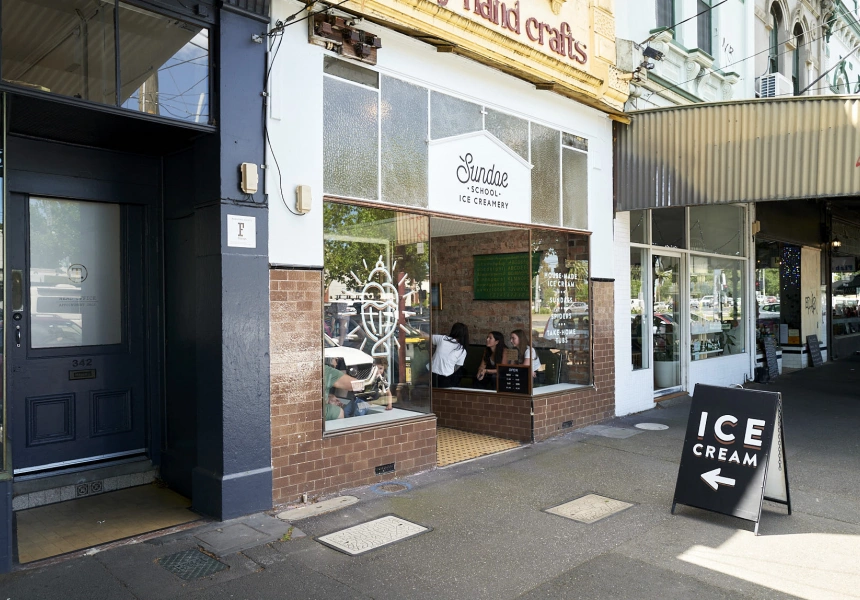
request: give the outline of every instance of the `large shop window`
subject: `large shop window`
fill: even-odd
[[[369,208],[326,202],[324,208],[324,320],[323,411],[326,432],[410,417],[430,411],[430,381],[428,332],[430,303],[428,218],[379,208]]]
[[[435,386],[489,392],[546,393],[590,384],[592,380],[588,236],[552,230],[504,227],[433,217],[431,221],[432,256],[431,261],[431,327],[437,352],[447,353],[451,350],[444,337],[454,337],[465,329],[468,336],[461,367],[438,359],[433,365],[444,378],[436,377]],[[505,366],[519,368],[517,382],[507,378],[513,372]]]
[[[2,0],[2,77],[4,82],[36,90],[117,106],[154,115],[202,124],[208,124],[210,111],[209,44],[208,29],[186,22],[160,15],[123,2],[80,0]]]
[[[743,353],[745,344],[743,309],[744,289],[743,261],[721,258],[691,255],[690,260],[691,360],[699,360],[732,354]]]
[[[834,220],[832,225],[834,238],[841,241],[841,245],[832,249],[830,276],[832,284],[832,329],[834,337],[857,336],[860,332],[860,269],[857,262],[860,254],[860,247],[857,243],[856,224]],[[822,295],[821,306],[827,306]]]
[[[671,248],[687,257],[682,277],[689,281],[689,306],[683,306],[681,302],[655,303],[652,333],[657,333],[669,324],[676,332],[679,319],[689,319],[690,359],[695,361],[746,352],[745,315],[746,283],[745,208],[732,205],[712,206],[680,207],[630,212],[631,270],[631,344],[633,369],[647,368],[647,352],[641,352],[647,334],[639,315],[645,308],[646,296],[640,291],[649,279],[659,277],[659,273],[649,273],[641,267],[647,263],[647,253],[660,254],[662,248]],[[760,290],[778,290],[778,284],[765,279],[759,266],[756,284],[760,310],[769,311],[775,304],[777,320],[779,315],[778,298],[770,297],[773,302],[764,307]],[[779,266],[779,258],[764,257],[758,252],[758,261]],[[765,318],[765,326],[777,322]],[[757,325],[762,330],[762,318]]]
[[[393,204],[451,212],[451,197],[458,211],[471,206],[475,217],[588,230],[588,139],[539,124],[483,105],[407,82],[331,57],[325,57],[324,65],[324,194],[341,198],[382,201]],[[480,157],[466,153],[477,178],[452,191],[433,197],[431,190],[432,148],[476,133],[505,148],[523,164],[530,179],[531,197],[509,199],[508,188],[490,190],[483,173],[495,171],[497,163],[480,164]],[[515,210],[513,203],[523,204],[521,212]],[[470,197],[456,202],[459,194]]]

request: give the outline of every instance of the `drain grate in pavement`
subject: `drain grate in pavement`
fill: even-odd
[[[430,528],[413,523],[392,515],[389,515],[333,533],[318,537],[317,541],[336,550],[355,556],[400,541],[413,537],[430,530]]]
[[[629,508],[632,504],[594,494],[590,494],[546,510],[545,512],[587,524],[591,524]]]
[[[196,549],[192,549],[166,556],[159,559],[159,563],[166,569],[186,581],[209,576],[228,568],[228,566],[200,551]]]
[[[412,485],[406,482],[396,481],[388,481],[390,482],[379,483],[370,487],[371,491],[380,495],[391,495],[400,493],[405,491],[409,491],[412,489]]]

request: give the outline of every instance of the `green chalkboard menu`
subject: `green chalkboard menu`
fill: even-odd
[[[530,288],[530,280],[535,270],[529,271],[529,252],[483,255],[473,255],[474,277],[474,300],[529,300]],[[533,254],[533,267],[539,266],[540,254]]]

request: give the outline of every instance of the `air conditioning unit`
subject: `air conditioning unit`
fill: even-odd
[[[764,98],[769,97],[786,97],[794,95],[794,87],[792,81],[779,73],[772,73],[760,77],[760,97]]]

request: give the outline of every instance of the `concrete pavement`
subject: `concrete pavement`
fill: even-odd
[[[283,530],[265,515],[226,524],[206,524],[193,529],[0,577],[0,598],[23,599],[314,598],[336,599],[549,598],[618,599],[860,598],[860,440],[860,358],[853,358],[780,377],[775,384],[749,387],[783,391],[786,447],[793,513],[790,517],[783,506],[766,502],[758,538],[752,534],[752,523],[687,507],[669,514],[690,399],[671,400],[655,409],[510,452],[405,478],[413,489],[390,495],[368,487],[351,491],[360,502],[334,512],[304,519]],[[315,538],[389,513],[433,529],[427,533],[353,558],[318,543]],[[587,526],[542,511],[591,492],[634,504],[631,508]],[[156,562],[162,557],[201,546],[201,539],[216,540],[206,548],[229,567],[211,576],[184,581]],[[217,543],[217,530],[239,523],[271,535],[254,536],[241,528],[229,529],[245,535],[241,544]],[[642,431],[633,427],[642,421],[669,425],[665,431]]]

